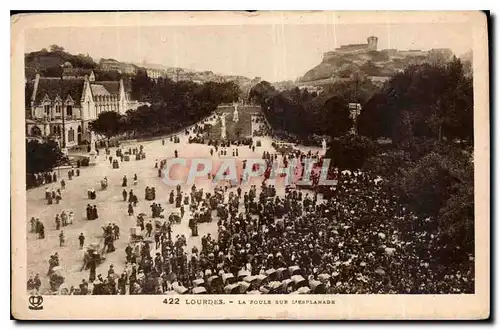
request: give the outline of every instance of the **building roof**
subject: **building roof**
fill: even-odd
[[[82,96],[84,85],[85,80],[79,79],[64,79],[56,78],[40,77],[37,88],[36,86],[35,104],[40,104],[46,95],[48,96],[51,101],[55,100],[56,96],[61,94],[61,87],[62,89],[63,98],[66,99],[68,95],[71,97],[76,104],[79,104]]]
[[[31,81],[27,81],[25,85],[25,106],[27,110],[30,107],[32,94],[33,94],[34,83],[31,79]]]
[[[103,85],[97,84],[91,84],[91,86],[92,94],[95,96],[101,96],[106,95],[104,96],[109,96],[111,95],[106,89]]]
[[[118,95],[120,90],[120,82],[118,81],[95,81],[97,82],[91,84],[92,91],[94,95]],[[95,87],[97,94],[93,92]],[[108,94],[105,93],[107,92]]]

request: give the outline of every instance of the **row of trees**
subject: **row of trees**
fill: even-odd
[[[366,102],[358,119],[358,127],[361,134],[374,138],[387,137],[399,144],[404,143],[413,137],[419,137],[436,139],[463,140],[471,144],[473,137],[473,85],[472,78],[465,74],[464,66],[459,59],[455,58],[450,63],[441,66],[426,64],[407,68],[404,72],[396,74],[381,91],[377,93]]]
[[[285,131],[296,135],[301,138],[306,139],[314,134],[336,137],[342,136],[350,130],[353,124],[348,106],[350,102],[361,102],[363,97],[369,97],[363,93],[356,95],[353,91],[373,87],[369,81],[355,81],[351,83],[337,83],[326,88],[319,95],[315,92],[310,93],[305,89],[296,88],[279,92],[268,81],[262,81],[251,89],[249,95],[250,100],[261,105],[264,114],[273,128],[279,131]]]
[[[154,104],[168,103],[176,105],[188,102],[190,98],[196,97],[206,102],[221,103],[230,103],[239,99],[240,93],[240,89],[238,85],[233,82],[207,82],[203,84],[198,84],[188,80],[180,81],[174,81],[168,78],[163,78],[153,79],[149,78],[144,70],[140,70],[131,78],[131,96],[133,99]]]

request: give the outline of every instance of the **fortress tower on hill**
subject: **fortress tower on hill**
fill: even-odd
[[[373,51],[377,51],[377,47],[378,39],[376,36],[371,36],[367,38],[367,44],[353,44],[343,45],[333,51],[331,51],[324,53],[324,59],[325,61],[335,56],[341,55],[356,54],[365,53]]]
[[[368,46],[368,50],[371,51],[377,51],[377,48],[378,38],[374,36],[371,36],[367,38]]]

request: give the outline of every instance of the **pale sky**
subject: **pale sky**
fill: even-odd
[[[26,52],[36,51],[56,43],[72,54],[87,53],[97,61],[101,57],[130,62],[143,62],[200,70],[210,70],[216,73],[242,75],[252,78],[258,76],[271,82],[298,78],[308,70],[321,62],[322,54],[344,44],[357,43],[366,43],[366,37],[373,35],[378,37],[378,49],[395,48],[402,50],[413,49],[450,48],[458,56],[472,48],[472,31],[469,24],[442,23],[426,24],[320,24],[308,25],[295,24],[215,26],[213,25],[201,26],[93,27],[31,29],[26,32]]]

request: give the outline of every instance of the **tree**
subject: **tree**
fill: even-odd
[[[221,89],[222,93],[221,94],[222,102],[225,103],[230,103],[234,102],[238,100],[241,92],[240,88],[236,83],[231,81],[232,82],[227,82],[223,84]]]
[[[41,173],[51,171],[55,167],[61,164],[65,159],[65,158],[58,145],[56,141],[50,140],[41,143],[36,140],[26,141],[26,172],[32,174],[37,173]]]
[[[350,112],[346,100],[338,97],[332,97],[325,102],[323,106],[323,115],[321,118],[322,125],[324,125],[327,127],[326,134],[332,137],[337,137],[345,135],[351,128],[354,123],[350,117]]]
[[[97,81],[119,81],[123,76],[121,73],[115,70],[108,71],[104,71],[96,70],[95,72],[94,70],[95,76]]]
[[[50,52],[56,52],[63,53],[65,49],[62,47],[55,44],[51,44],[53,45],[50,45],[49,50],[50,48]]]
[[[325,158],[330,159],[333,166],[338,168],[341,170],[354,170],[361,169],[365,163],[365,161],[376,153],[376,147],[375,143],[366,137],[350,134],[332,140],[330,147],[325,154]]]
[[[269,82],[265,81],[262,81],[252,87],[249,93],[249,101],[252,101],[262,106],[265,105],[267,99],[276,91],[275,89]]]
[[[390,150],[374,156],[367,159],[363,165],[363,170],[382,176],[380,177],[389,178],[393,177],[398,174],[401,169],[407,168],[410,161],[409,157],[404,151],[400,150]]]
[[[107,111],[99,114],[98,118],[89,123],[89,126],[92,131],[98,134],[103,135],[107,138],[109,142],[110,138],[117,135],[123,131],[123,124],[124,124],[122,116],[118,113],[114,111]]]
[[[388,183],[394,190],[400,202],[422,217],[429,217],[436,228],[435,232],[442,241],[443,247],[458,253],[457,257],[464,257],[464,252],[473,253],[474,249],[474,180],[473,165],[469,154],[453,146],[445,148],[440,148],[427,154],[417,161],[408,163],[400,172],[396,172]]]
[[[363,106],[360,114],[357,119],[358,133],[371,138],[388,137],[392,137],[393,133],[393,128],[395,124],[395,112],[393,108],[388,107],[389,97],[386,93],[377,93],[370,98]]]
[[[360,133],[374,138],[379,137],[389,137],[398,144],[404,144],[414,137],[424,137],[439,140],[445,139],[450,140],[459,139],[473,142],[473,99],[472,78],[467,75],[460,60],[454,58],[445,65],[433,65],[427,64],[413,65],[391,78],[383,90],[369,99],[363,107],[359,120]]]

